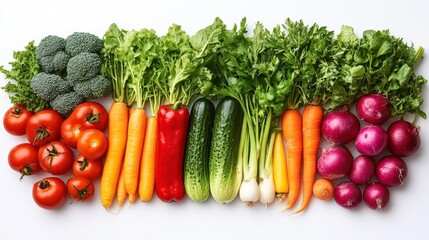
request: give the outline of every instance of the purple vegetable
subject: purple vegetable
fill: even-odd
[[[360,154],[368,156],[375,156],[383,152],[387,148],[388,140],[387,134],[385,130],[381,127],[377,125],[367,125],[360,130],[355,140],[355,145],[356,149]]]
[[[405,162],[402,158],[393,155],[389,155],[384,157],[379,160],[376,166],[376,174],[379,182],[388,187],[392,187],[401,186],[404,182],[407,176],[407,166]]]
[[[344,109],[331,111],[323,118],[321,131],[322,135],[328,142],[332,144],[336,144],[340,145],[348,143],[355,139],[360,128],[360,123],[357,117],[353,113],[349,112],[347,108],[342,108]]]
[[[356,104],[356,113],[359,118],[364,122],[376,125],[380,125],[386,122],[391,116],[391,105],[387,98],[380,94],[369,94],[363,96],[359,98]]]
[[[337,185],[334,192],[334,198],[337,204],[345,208],[350,209],[355,207],[359,205],[362,201],[362,194],[360,189],[357,185],[352,182],[348,181],[346,181]]]
[[[353,161],[353,157],[350,151],[346,147],[342,146],[332,146],[329,148],[323,150],[317,162],[317,170],[320,175],[324,178],[331,180],[346,176],[348,175],[352,166]]]
[[[421,142],[419,132],[419,128],[407,121],[399,120],[394,122],[389,126],[387,130],[388,140],[388,147],[391,153],[397,156],[402,157],[406,157],[411,155],[415,153],[419,149]]]
[[[384,208],[385,208],[389,201],[390,197],[390,192],[388,188],[382,184],[377,182],[375,182],[367,185],[365,189],[364,188],[363,197],[364,201],[368,207],[374,210],[380,210]]]
[[[375,173],[375,168],[376,164],[374,159],[368,156],[360,155],[354,159],[353,164],[351,170],[349,174],[349,179],[354,183],[359,185],[363,185],[368,183],[371,180]]]

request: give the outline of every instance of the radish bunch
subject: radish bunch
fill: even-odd
[[[351,209],[357,206],[363,201],[370,209],[380,210],[386,207],[390,198],[390,188],[398,187],[404,184],[408,172],[405,158],[415,154],[420,146],[419,128],[405,120],[396,120],[389,124],[387,120],[391,120],[391,106],[387,98],[380,94],[370,94],[360,97],[356,104],[356,115],[345,108],[327,113],[322,123],[322,136],[331,145],[322,151],[317,163],[317,171],[321,177],[337,182],[334,195],[335,202],[344,208]],[[359,155],[354,158],[348,148],[353,147]]]

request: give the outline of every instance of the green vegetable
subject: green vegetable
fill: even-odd
[[[274,126],[275,120],[284,110],[287,96],[292,91],[293,79],[286,75],[288,69],[282,66],[279,58],[283,53],[283,48],[271,48],[270,45],[277,44],[282,34],[277,27],[272,34],[259,23],[256,24],[252,37],[247,36],[246,19],[242,19],[239,29],[236,25],[232,30],[225,30],[221,36],[221,45],[211,70],[218,75],[213,82],[211,93],[216,96],[231,96],[239,102],[244,113],[244,121],[246,125],[242,132],[243,147],[239,157],[243,160],[243,171],[244,175],[242,187],[253,192],[243,193],[240,189],[240,196],[244,202],[251,204],[259,199],[258,179],[258,163],[270,161],[270,135]],[[245,187],[251,185],[251,188]]]
[[[179,25],[173,24],[168,30],[167,34],[161,37],[160,42],[159,60],[162,67],[159,70],[158,74],[166,78],[155,78],[156,83],[169,103],[173,104],[177,102],[187,105],[192,98],[198,94],[203,93],[207,90],[206,86],[209,85],[212,78],[212,74],[206,66],[208,61],[214,54],[219,42],[219,36],[225,26],[217,17],[212,25],[202,29],[194,35],[190,37],[183,31]]]
[[[36,47],[33,41],[30,41],[22,51],[15,51],[13,54],[14,61],[9,63],[11,67],[10,71],[1,66],[0,67],[0,71],[5,75],[6,79],[12,80],[7,83],[7,84],[1,88],[8,94],[12,104],[18,104],[25,105],[28,110],[36,112],[50,107],[47,101],[37,96],[32,89],[30,85],[30,81],[40,70],[39,64],[36,58]]]
[[[64,52],[66,43],[65,39],[61,37],[53,35],[48,35],[42,39],[36,49],[36,57],[39,62],[41,67],[44,72],[48,73],[52,73],[60,75],[63,75],[65,72],[69,58],[69,56]]]
[[[211,101],[205,98],[198,98],[193,104],[190,115],[189,129],[188,133],[185,157],[184,162],[184,183],[187,196],[194,201],[201,202],[205,201],[209,197],[210,193],[209,168],[209,155],[215,111],[215,107]]]
[[[242,159],[239,155],[239,149],[244,146],[240,142],[243,123],[243,112],[239,102],[235,99],[230,97],[225,97],[217,105],[215,114],[209,158],[210,182],[210,191],[214,199],[220,203],[228,203],[234,200],[238,193],[242,180]]]
[[[84,100],[95,99],[110,95],[112,92],[112,82],[108,79],[102,76],[103,75],[98,75],[93,78],[89,80],[81,82],[76,83],[73,88],[76,93],[81,96]]]
[[[337,38],[338,52],[338,58],[337,63],[340,70],[340,75],[337,80],[333,82],[332,97],[330,104],[331,109],[344,105],[350,105],[354,103],[357,98],[366,94],[373,93],[380,93],[386,96],[392,104],[392,115],[403,115],[406,113],[413,113],[426,119],[426,114],[420,109],[423,102],[422,86],[427,83],[427,80],[414,72],[414,69],[422,57],[424,50],[422,47],[415,49],[413,45],[409,46],[402,39],[392,36],[388,30],[377,31],[373,30],[365,30],[361,38],[357,37],[351,27],[344,25],[341,31]]]
[[[72,84],[70,85],[75,85],[76,83],[86,81],[100,74],[101,68],[102,63],[99,54],[93,53],[83,52],[71,58],[70,59],[67,66],[67,75],[66,79]]]
[[[84,99],[74,91],[70,91],[72,92],[69,92],[57,95],[54,99],[50,101],[50,106],[54,109],[64,117],[68,117],[71,113],[80,103],[84,102]]]
[[[71,91],[71,87],[68,81],[66,81],[60,76],[54,74],[50,74],[42,72],[39,73],[31,79],[30,83],[31,89],[35,92],[37,96],[47,101],[51,101],[53,99],[58,95]]]
[[[65,48],[66,53],[70,56],[73,57],[79,54],[84,52],[100,54],[103,44],[102,40],[98,37],[93,34],[85,32],[75,32],[67,37],[66,39]]]

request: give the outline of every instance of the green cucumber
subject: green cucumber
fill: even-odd
[[[210,170],[210,189],[212,197],[219,203],[228,203],[234,200],[238,193],[242,179],[242,165],[239,160],[238,156],[243,120],[243,111],[241,106],[236,99],[229,97],[224,97],[219,103],[216,109],[214,120],[213,132],[210,150],[209,164]]]
[[[209,100],[205,98],[199,98],[194,103],[191,110],[185,157],[184,164],[184,183],[187,196],[193,201],[200,202],[207,200],[210,195],[209,176],[209,154],[215,110],[214,104]]]

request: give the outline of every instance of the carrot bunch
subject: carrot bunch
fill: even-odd
[[[111,79],[113,84],[113,97],[114,101],[109,112],[109,126],[108,130],[109,142],[101,183],[101,188],[100,192],[102,205],[107,209],[111,206],[116,195],[119,208],[124,203],[127,197],[131,205],[138,198],[139,193],[146,194],[143,199],[150,199],[153,191],[154,159],[155,144],[152,136],[156,136],[153,121],[149,121],[144,107],[146,101],[149,97],[149,91],[145,91],[152,85],[151,78],[154,70],[150,67],[156,56],[156,42],[158,38],[153,30],[127,31],[121,30],[113,23],[104,36],[103,59],[103,73]],[[147,122],[151,123],[146,134]],[[145,179],[148,183],[141,184]],[[141,170],[141,166],[146,167]]]
[[[300,207],[293,213],[298,213],[303,211],[308,207],[313,195],[313,187],[316,176],[316,169],[317,155],[319,150],[321,138],[321,125],[324,114],[324,110],[322,106],[330,100],[332,88],[331,84],[335,79],[336,73],[334,68],[327,63],[332,60],[335,53],[335,47],[332,42],[334,36],[333,32],[317,25],[307,26],[302,21],[298,22],[293,22],[288,20],[284,26],[289,34],[285,38],[285,54],[282,60],[288,67],[292,71],[289,76],[293,77],[294,87],[287,99],[287,107],[281,118],[282,131],[286,146],[285,150],[287,166],[287,177],[283,170],[281,177],[282,181],[287,181],[289,187],[287,201],[285,210],[290,209],[295,206],[302,192],[302,201]],[[298,110],[303,108],[302,113]]]

